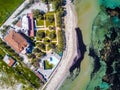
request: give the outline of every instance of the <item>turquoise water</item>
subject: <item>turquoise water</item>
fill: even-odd
[[[91,42],[93,45],[93,47],[98,55],[99,55],[99,49],[100,51],[102,47],[103,49],[103,45],[104,35],[108,33],[108,29],[114,24],[118,25],[119,27],[120,25],[120,21],[118,17],[114,17],[110,19],[110,18],[106,13],[102,12],[100,12],[94,20],[93,27],[92,26],[93,30],[93,31],[91,35],[92,39]],[[86,89],[82,89],[85,90],[95,90],[95,87],[99,86],[100,88],[100,90],[106,90],[110,87],[109,86],[107,83],[103,82],[102,83],[102,78],[105,74],[106,70],[106,65],[102,60],[100,61],[101,67],[98,71],[98,72],[95,73],[88,85]],[[120,0],[97,0],[99,1],[99,5],[104,5],[102,6],[108,7],[114,9],[116,7],[120,7]],[[70,86],[73,86],[74,83],[72,82],[75,81],[70,78],[72,77],[68,77],[59,90],[72,90],[74,89]],[[80,3],[81,0],[76,0],[77,3]],[[82,82],[78,82],[79,85]],[[78,80],[79,80],[79,78],[75,78]],[[80,5],[79,8],[81,8]],[[93,0],[89,0],[91,1]]]
[[[51,55],[49,62],[55,65],[57,65],[59,61],[56,57],[52,56]]]
[[[107,7],[109,7],[113,9],[116,7],[120,7],[120,0],[99,0],[100,4],[105,5]]]

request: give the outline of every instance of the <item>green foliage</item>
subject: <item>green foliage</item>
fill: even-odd
[[[56,44],[52,43],[51,43],[47,46],[53,49],[57,48],[56,47]]]
[[[23,58],[22,58],[15,52],[10,48],[5,48],[10,46],[7,46],[1,39],[0,41],[0,47],[6,51],[13,59],[17,60],[18,64],[19,63],[13,70],[12,68],[9,70],[5,70],[7,71],[5,72],[9,71],[7,72],[10,73],[14,72],[16,73],[12,75],[15,75],[16,80],[17,80],[24,83],[26,82],[30,85],[34,86],[35,88],[39,88],[40,87],[40,83],[39,85],[40,81],[39,78],[28,68],[23,64],[21,60],[23,60]]]
[[[54,7],[56,11],[60,9],[62,5],[63,1],[64,0],[55,0],[53,3]]]
[[[53,15],[49,15],[47,18],[50,23],[53,23],[54,21],[54,16]]]
[[[64,42],[63,37],[61,29],[59,32],[58,30],[58,42],[59,42],[56,49],[56,52],[59,53],[63,52],[64,48]]]
[[[41,19],[40,20],[44,19],[44,12],[39,10],[40,9],[35,9],[37,10],[33,10],[33,17],[37,19]]]
[[[48,59],[47,61],[46,59],[44,62],[44,68],[47,69],[52,69],[54,65],[49,63]]]
[[[51,32],[49,35],[49,36],[51,39],[55,39],[56,37],[56,33],[55,32]]]
[[[8,1],[4,0],[0,0],[0,26],[4,23],[7,18],[13,13],[11,12],[15,12],[13,11],[24,1],[22,0],[6,0]]]
[[[45,39],[46,34],[45,36],[45,32],[40,30],[39,32],[38,30],[36,37],[37,35],[37,40],[41,41],[44,37]]]
[[[44,43],[46,44],[48,44],[52,41],[50,39],[46,38],[44,38]]]
[[[45,50],[45,44],[43,43],[37,43],[37,45],[36,46],[41,49],[44,50]]]

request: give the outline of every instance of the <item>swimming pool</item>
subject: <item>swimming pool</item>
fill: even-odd
[[[55,56],[51,56],[49,59],[49,62],[52,64],[57,65],[59,61]]]

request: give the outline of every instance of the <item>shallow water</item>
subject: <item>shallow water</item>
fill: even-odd
[[[97,54],[102,47],[103,49],[103,45],[102,43],[104,39],[104,35],[108,32],[107,30],[113,25],[110,22],[109,16],[99,10],[101,9],[99,8],[101,4],[106,7],[115,8],[116,6],[120,6],[120,0],[76,0],[75,3],[77,13],[78,17],[78,25],[82,32],[83,36],[83,40],[87,48],[87,52],[85,53],[85,57],[82,62],[80,67],[81,69],[81,70],[78,76],[76,76],[73,80],[73,77],[69,77],[65,80],[63,84],[59,90],[94,90],[94,88],[99,85],[102,90],[106,90],[109,86],[107,83],[103,82],[102,81],[102,76],[105,75],[106,67],[105,63],[100,60],[101,68],[97,71],[99,72],[95,73],[91,81],[90,77],[93,70],[93,62],[92,58],[88,56],[89,51],[88,48],[92,46],[93,46]],[[117,19],[119,18],[114,17],[112,21],[118,24],[118,25],[120,24],[120,20]]]
[[[107,7],[113,8],[114,10],[115,7],[119,7],[120,5],[120,0],[99,0],[100,4],[102,4],[106,6]]]

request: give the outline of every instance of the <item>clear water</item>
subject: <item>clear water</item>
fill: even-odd
[[[79,79],[80,78],[75,78],[78,80],[72,81],[73,80],[69,77],[68,77],[59,90],[94,90],[95,87],[98,86],[102,89],[100,90],[107,90],[109,86],[109,85],[101,80],[103,75],[105,75],[106,67],[105,63],[101,62],[101,66],[102,65],[100,69],[94,76],[90,81],[87,86],[86,84],[86,87],[88,88],[84,89],[76,89],[72,87],[76,86],[80,86],[80,82],[81,83]],[[105,15],[107,14],[101,13],[102,14],[98,13],[100,14],[95,18],[93,23],[92,30],[93,30],[91,35],[92,37],[93,45],[96,50],[97,53],[99,50],[100,49],[103,47],[102,41],[104,40],[104,36],[106,32],[107,33],[108,28],[112,27],[111,26],[111,24],[107,22],[111,22],[109,20],[109,16]],[[96,0],[97,3],[99,1],[99,5],[103,5],[107,7],[109,7],[113,9],[116,7],[120,7],[120,0],[100,0]],[[113,17],[112,19],[112,23],[113,21],[116,25],[120,25],[120,21],[117,17]],[[78,12],[80,11],[81,12],[79,9],[82,9],[81,8],[80,4],[82,0],[74,0],[77,2],[77,6],[75,7],[79,8],[77,11]],[[78,19],[79,17],[79,13],[78,14]],[[102,44],[97,43],[99,42]],[[83,0],[86,1],[88,0]],[[92,1],[94,0],[89,0]],[[79,85],[74,85],[77,84]],[[83,11],[82,13],[84,13]]]
[[[105,5],[107,7],[113,8],[114,9],[116,7],[120,7],[120,0],[99,0],[100,4]]]
[[[59,61],[56,57],[52,56],[51,58],[50,56],[49,62],[53,64],[53,65],[57,65]]]

